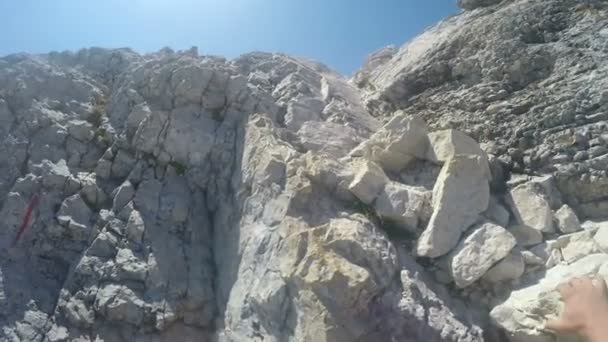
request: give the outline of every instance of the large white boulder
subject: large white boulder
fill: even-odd
[[[470,285],[479,279],[496,263],[506,257],[516,244],[516,238],[504,228],[495,224],[489,222],[485,222],[474,227],[469,235],[460,242],[458,246],[450,256],[450,271],[457,286],[462,288]]]
[[[433,190],[433,212],[429,224],[418,240],[416,251],[417,255],[427,257],[438,257],[447,253],[456,246],[462,233],[476,221],[481,213],[488,208],[490,196],[489,183],[489,177],[484,166],[485,161],[481,157],[473,155],[457,155],[444,164]]]
[[[508,202],[511,208],[511,211],[519,224],[527,226],[544,233],[554,233],[555,229],[553,221],[554,217],[550,206],[548,202],[536,186],[532,184],[522,184],[511,190],[508,197]]]

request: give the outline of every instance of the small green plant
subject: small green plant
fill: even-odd
[[[94,137],[97,141],[105,146],[107,146],[111,145],[112,141],[110,133],[103,127],[99,127],[95,130],[95,134]]]
[[[178,175],[182,176],[185,174],[187,170],[186,166],[176,161],[172,161],[168,164],[173,167]]]
[[[94,108],[93,106],[92,114],[90,118],[90,122],[94,127],[95,128],[99,128],[103,122],[104,111],[101,107],[96,106]]]
[[[98,138],[105,138],[108,132],[107,131],[104,127],[98,127],[95,132],[95,137]]]
[[[98,129],[102,125],[104,117],[106,113],[106,98],[100,95],[94,97],[93,103],[93,107],[88,121],[92,124],[95,129]]]

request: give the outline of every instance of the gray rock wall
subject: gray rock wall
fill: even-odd
[[[605,273],[607,223],[595,219],[606,216],[604,109],[603,96],[606,11],[602,2],[520,0],[516,1],[459,1],[465,11],[442,22],[402,48],[387,48],[373,54],[351,82],[319,63],[280,54],[252,53],[233,60],[199,55],[196,49],[140,55],[127,49],[94,49],[41,55],[10,55],[0,60],[0,341],[234,341],[556,341],[541,325],[560,310],[553,286],[574,274]]]

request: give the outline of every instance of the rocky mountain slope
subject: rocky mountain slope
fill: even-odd
[[[390,47],[374,53],[350,81],[319,63],[279,54],[251,53],[233,60],[199,55],[196,49],[141,55],[127,49],[92,49],[42,55],[12,55],[0,59],[0,341],[240,341],[513,341],[577,341],[575,336],[555,336],[543,329],[543,322],[561,309],[554,287],[575,274],[608,273],[608,183],[608,95],[606,88],[608,41],[608,5],[605,1],[545,0],[459,0],[463,12],[438,24],[400,49]]]

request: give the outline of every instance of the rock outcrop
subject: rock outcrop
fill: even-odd
[[[543,329],[544,320],[558,314],[560,307],[555,287],[572,276],[596,273],[607,277],[608,229],[607,132],[606,58],[608,42],[608,10],[602,1],[548,0],[459,1],[463,12],[438,24],[400,49],[389,47],[374,54],[350,81],[320,63],[281,54],[251,53],[232,60],[198,54],[196,49],[140,55],[128,49],[92,49],[40,55],[13,55],[0,58],[0,338],[10,342],[112,341],[327,341],[561,341],[570,337],[552,335]]]

